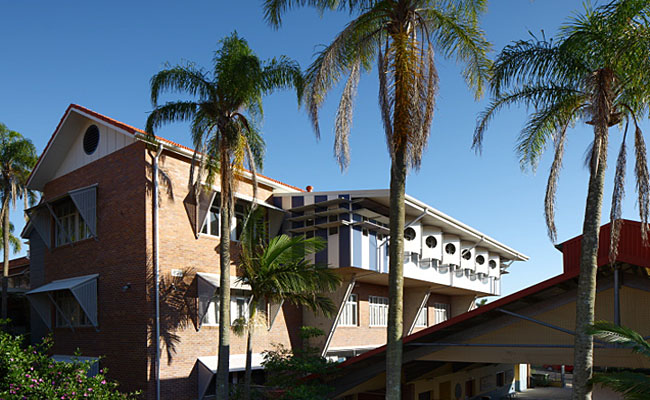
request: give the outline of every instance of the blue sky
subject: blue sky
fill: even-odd
[[[287,14],[282,28],[276,31],[265,25],[259,1],[159,1],[133,1],[0,2],[0,122],[32,139],[40,154],[69,103],[77,103],[131,125],[142,127],[152,106],[149,101],[149,79],[167,63],[191,61],[208,69],[219,39],[236,30],[262,58],[285,54],[307,67],[317,46],[328,43],[350,18],[344,13],[326,13],[322,18],[312,9],[298,9]],[[460,77],[460,67],[453,61],[439,57],[440,90],[428,148],[420,171],[410,172],[406,192],[531,257],[529,262],[515,263],[503,281],[503,294],[510,293],[562,272],[561,256],[547,237],[543,214],[543,201],[551,153],[542,160],[537,173],[521,171],[513,147],[527,110],[514,108],[498,115],[488,132],[483,155],[478,156],[469,148],[477,114],[485,107],[487,99],[476,102]],[[279,93],[266,97],[263,130],[268,149],[263,174],[300,187],[311,185],[317,190],[388,188],[389,162],[378,111],[376,75],[362,77],[351,136],[351,166],[342,174],[333,157],[333,121],[339,90],[331,93],[321,113],[321,140],[316,142],[305,112],[298,108],[294,92]],[[552,37],[565,18],[582,9],[582,0],[492,0],[482,25],[496,52],[509,42],[543,30]],[[589,129],[579,125],[570,134],[558,195],[557,221],[560,242],[581,232],[588,176],[582,160],[591,134]],[[159,131],[160,135],[187,145],[191,145],[185,125],[171,125]],[[633,183],[629,178],[623,217],[638,220]],[[611,131],[610,168],[613,164],[622,133],[615,128]],[[613,167],[607,177],[603,222],[608,219]],[[18,231],[23,227],[22,209],[11,214]]]

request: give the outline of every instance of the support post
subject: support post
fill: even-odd
[[[614,268],[614,323],[619,326],[621,325],[620,314],[620,268],[616,265]]]
[[[338,310],[337,314],[329,331],[321,354],[322,358],[326,355],[335,331],[338,325],[339,320],[343,310],[353,290],[356,283],[355,275],[353,275],[349,283]]]

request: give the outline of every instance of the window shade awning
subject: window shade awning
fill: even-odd
[[[81,218],[87,226],[92,236],[97,238],[97,221],[96,212],[97,190],[97,183],[89,186],[72,190],[61,196],[52,199],[48,201],[43,201],[39,204],[25,211],[29,217],[29,224],[32,225],[45,244],[49,249],[51,245],[51,223],[53,218],[56,224],[61,224],[52,208],[52,204],[66,197],[70,197]]]
[[[58,308],[52,296],[53,292],[65,290],[69,290],[72,294],[91,323],[94,327],[98,327],[97,314],[97,282],[98,274],[94,274],[85,276],[56,280],[25,293],[27,297],[50,330],[52,329],[51,324],[52,319],[51,314],[51,306],[53,305]]]

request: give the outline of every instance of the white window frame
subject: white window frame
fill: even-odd
[[[445,303],[435,303],[434,306],[435,313],[435,317],[434,324],[438,324],[443,322],[449,319],[450,317],[450,305]]]
[[[353,327],[358,326],[358,294],[351,294],[346,301],[340,316],[338,325],[341,326]]]
[[[388,297],[374,296],[369,296],[369,327],[387,327],[389,301]]]
[[[86,223],[81,216],[76,206],[70,197],[53,206],[55,215],[59,222],[55,224],[55,247],[60,247],[72,243],[91,238],[92,235]]]
[[[243,317],[248,321],[249,313],[250,296],[231,296],[231,324],[235,322],[239,318]],[[219,308],[220,300],[217,294],[208,302],[208,307],[203,317],[201,325],[204,326],[219,326]],[[240,308],[238,306],[239,304],[243,304],[243,315],[239,312]]]
[[[240,242],[241,235],[243,232],[243,226],[247,216],[248,210],[245,208],[249,205],[243,201],[237,200],[233,208],[233,212],[231,224],[231,240],[236,242]],[[241,221],[241,225],[237,222]],[[240,210],[237,210],[239,206]]]
[[[216,237],[220,237],[221,223],[220,206],[220,202],[219,193],[217,193],[207,213],[202,225],[200,232],[203,235],[211,236]],[[212,215],[216,215],[216,223],[217,227],[216,232],[212,232],[212,221],[211,219]]]
[[[220,301],[218,295],[214,296],[208,304],[208,307],[203,317],[201,324],[203,326],[219,326],[219,307]]]
[[[427,327],[429,318],[428,317],[428,306],[426,305],[420,309],[417,318],[416,317],[415,327]]]

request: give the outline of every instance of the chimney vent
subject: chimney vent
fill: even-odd
[[[314,188],[312,188],[314,187],[310,185],[306,187],[306,191],[308,192],[312,192]]]

